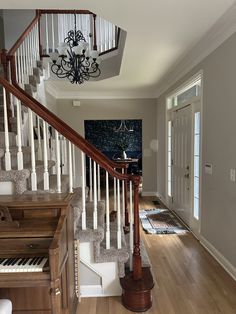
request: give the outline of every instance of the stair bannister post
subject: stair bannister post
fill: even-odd
[[[38,37],[39,51],[40,59],[42,59],[42,55],[43,53],[42,48],[41,33],[41,12],[40,10],[36,10],[36,15],[38,18]]]
[[[97,43],[96,28],[96,14],[93,14],[93,39],[94,37],[93,48],[95,50],[97,50]]]
[[[7,56],[7,51],[6,49],[2,49],[1,52],[1,63],[3,67],[4,74],[4,78],[9,81],[9,67]],[[6,105],[7,109],[8,125],[8,130],[11,131],[10,118],[11,116],[12,118],[12,114],[10,100],[10,95],[6,90]]]
[[[134,242],[133,263],[133,278],[134,280],[138,280],[142,278],[142,267],[141,263],[140,244],[140,240],[139,219],[139,191],[140,177],[138,176],[133,176],[132,181],[133,181],[134,189]]]

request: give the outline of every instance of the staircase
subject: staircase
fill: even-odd
[[[39,102],[37,93],[40,84],[43,84],[43,77],[44,71],[40,57],[40,45],[38,34],[40,15],[38,14],[9,52],[3,51],[1,56],[3,73],[5,78],[0,78],[1,93],[0,98],[0,195],[13,194],[20,196],[27,194],[39,194],[46,198],[48,193],[72,193],[73,197],[70,205],[74,214],[74,231],[76,252],[75,259],[80,265],[76,274],[78,296],[109,296],[122,295],[123,305],[134,311],[144,311],[151,307],[151,290],[153,286],[153,281],[150,270],[150,264],[144,248],[140,243],[138,209],[139,176],[126,175],[126,165],[121,163],[117,164],[110,160]],[[101,191],[101,172],[105,173],[106,183],[105,191]],[[87,278],[95,278],[92,284]],[[79,273],[82,268],[83,274]]]

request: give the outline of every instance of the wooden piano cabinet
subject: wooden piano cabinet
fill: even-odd
[[[0,273],[0,298],[8,298],[13,302],[13,314],[75,314],[77,307],[77,299],[75,291],[74,266],[74,248],[73,211],[70,205],[72,195],[68,194],[63,197],[55,194],[44,200],[40,197],[40,202],[36,202],[37,195],[31,199],[30,196],[12,200],[8,198],[4,200],[1,196],[0,203],[7,207],[13,218],[19,220],[19,228],[0,228],[0,258],[19,257],[48,257],[48,262],[41,272],[28,272]]]

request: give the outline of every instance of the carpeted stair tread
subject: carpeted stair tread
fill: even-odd
[[[80,240],[80,242],[93,242],[95,241],[100,243],[103,240],[104,236],[104,221],[105,205],[103,201],[99,201],[97,207],[97,214],[98,228],[96,229],[93,228],[93,203],[89,202],[86,202],[86,230],[82,230],[82,221],[81,217],[82,209],[82,205],[80,208],[74,207],[74,211],[75,231],[75,238]]]
[[[44,190],[43,184],[44,184],[42,180],[37,186],[37,191],[27,191],[23,194],[42,194],[53,193],[57,193],[57,176],[55,175],[50,175],[49,178],[49,190]],[[69,185],[69,176],[67,175],[61,175],[61,192],[63,193],[67,191],[68,191]]]
[[[30,176],[30,172],[28,169],[24,169],[22,170],[11,170],[7,171],[3,170],[0,170],[0,181],[3,182],[14,182],[15,184],[15,190],[16,194],[23,194],[27,189],[27,180]]]

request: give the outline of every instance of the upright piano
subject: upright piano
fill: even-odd
[[[10,196],[0,196],[0,298],[6,298],[11,300],[13,304],[13,313],[22,314],[75,314],[77,306],[77,299],[75,291],[74,247],[73,214],[70,204],[72,194],[48,194],[46,195],[34,194],[32,195]]]

